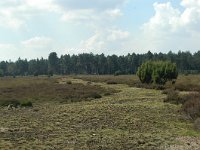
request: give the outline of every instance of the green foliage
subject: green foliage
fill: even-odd
[[[0,77],[3,77],[4,75],[4,73],[2,69],[0,69]]]
[[[3,107],[7,106],[6,107],[10,105],[10,106],[15,107],[16,107],[20,106],[20,102],[17,100],[13,99],[11,100],[1,100],[0,102],[0,106],[5,106]]]
[[[48,71],[48,77],[54,76],[53,75],[53,71]]]
[[[38,76],[39,75],[37,71],[35,73],[34,71],[34,76]]]
[[[177,64],[166,61],[148,61],[144,63],[138,68],[137,74],[139,78],[142,83],[147,83],[147,84],[151,83],[160,84],[164,85],[167,81],[170,81],[174,79],[177,79],[178,74],[176,65]]]
[[[119,70],[115,72],[114,75],[114,76],[118,76],[122,74],[123,73]]]
[[[24,101],[20,103],[20,106],[23,107],[33,107],[32,102],[30,101]]]
[[[8,61],[0,61],[0,70],[2,70],[4,76],[11,76],[15,75],[17,76],[32,75],[36,72],[38,72],[38,75],[48,75],[48,72],[52,72],[54,74],[64,75],[69,74],[90,74],[95,75],[110,74],[114,75],[131,74],[135,74],[139,66],[144,62],[150,60],[165,60],[170,61],[177,64],[178,70],[180,73],[191,74],[196,74],[200,73],[200,50],[196,53],[192,54],[189,52],[178,52],[177,54],[170,52],[166,54],[160,53],[153,53],[149,52],[145,54],[136,54],[134,53],[121,56],[113,55],[105,56],[104,54],[96,55],[89,53],[85,53],[77,55],[71,55],[67,54],[59,56],[54,52],[50,53],[48,59],[39,58],[30,60],[24,59],[19,58],[16,62]],[[147,82],[150,82],[149,78],[146,78]],[[157,77],[155,72],[155,78]],[[162,80],[158,82],[163,82]]]
[[[49,67],[48,65],[49,71],[50,71],[54,73],[57,73],[58,69],[58,60],[59,62],[57,55],[57,53],[55,52],[53,52],[49,54],[48,61],[48,63]]]
[[[9,106],[17,108],[18,107],[33,107],[32,102],[30,101],[21,101],[14,99],[10,99],[12,100],[1,100],[0,102],[0,106],[6,107]]]
[[[65,83],[69,84],[72,84],[72,81],[68,81]]]

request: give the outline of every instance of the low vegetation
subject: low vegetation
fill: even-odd
[[[19,98],[18,92],[24,89],[24,97],[21,94],[21,98],[30,97],[24,100],[33,102],[33,109],[22,109],[8,110],[4,108],[0,108],[0,113],[1,117],[0,124],[0,149],[8,148],[9,149],[93,149],[121,149],[125,150],[134,149],[163,149],[172,145],[179,146],[179,141],[175,138],[185,136],[200,136],[198,132],[194,130],[190,121],[180,119],[181,115],[178,111],[182,107],[167,103],[163,103],[165,96],[159,90],[149,89],[141,89],[120,84],[95,83],[91,81],[85,81],[78,79],[73,79],[69,77],[54,77],[50,78],[37,76],[39,77],[1,79],[0,89],[7,93],[1,93],[1,98],[11,95]],[[70,96],[76,93],[76,98],[69,98],[63,99],[66,95]],[[33,88],[31,92],[25,91],[30,86]],[[44,88],[44,92],[39,92],[42,86]],[[187,141],[181,145],[188,146]],[[58,103],[64,100],[68,103]],[[68,81],[72,81],[72,84],[67,84]],[[94,98],[101,98],[99,101]],[[116,77],[112,76],[109,80]],[[116,76],[118,79],[123,77]],[[79,97],[83,95],[87,97]],[[37,99],[34,96],[36,93]],[[112,93],[117,91],[119,93]],[[20,89],[19,91],[15,89]]]
[[[51,102],[72,102],[85,101],[93,99],[101,98],[101,94],[102,95],[109,92],[112,93],[117,91],[113,89],[105,89],[99,86],[88,85],[84,85],[80,83],[71,83],[73,82],[67,79],[62,81],[62,78],[56,77],[55,78],[39,77],[35,78],[31,77],[18,77],[14,79],[12,78],[2,78],[0,82],[0,103],[4,102],[3,103],[2,105],[6,105],[12,102],[16,105],[19,103],[23,106],[29,106],[33,105],[29,102],[38,102],[40,103],[53,101]]]
[[[181,105],[181,107],[179,111],[184,113],[183,114],[185,115],[193,122],[200,117],[200,107],[199,105],[200,101],[200,97],[198,93],[200,92],[200,76],[198,75],[180,75],[177,79],[175,83],[173,85],[171,82],[167,82],[165,85],[147,84],[142,84],[139,79],[139,78],[133,75],[125,75],[115,76],[109,75],[101,76],[95,75],[87,76],[81,75],[83,76],[75,76],[75,78],[80,78],[84,80],[95,82],[105,82],[107,83],[111,81],[116,83],[119,84],[126,84],[132,87],[137,87],[141,88],[154,89],[162,90],[162,93],[167,95],[165,99],[164,98],[164,102],[168,102],[168,103]],[[194,122],[195,126],[197,126],[198,122]],[[180,94],[182,93],[187,93],[185,94]]]
[[[174,85],[170,84],[164,85],[165,90],[143,89],[137,88],[139,85],[148,86],[144,84],[141,84],[138,77],[130,75],[122,76],[100,76],[96,75],[86,76],[79,76],[69,77],[61,76],[47,77],[43,76],[33,77],[0,78],[0,103],[8,102],[0,107],[0,149],[8,148],[9,149],[103,149],[121,149],[125,150],[134,149],[163,149],[173,147],[178,149],[179,145],[186,147],[190,149],[196,146],[192,144],[188,146],[188,139],[180,142],[179,137],[186,137],[191,139],[198,146],[198,137],[200,137],[199,128],[199,115],[196,107],[196,103],[198,99],[198,92],[182,91],[176,89],[177,84],[182,83],[182,79],[188,82],[183,75],[179,77]],[[10,101],[17,104],[17,109],[7,109]],[[182,118],[182,111],[188,116],[186,120]],[[107,81],[112,81],[117,84],[108,84]],[[167,98],[169,103],[163,103]],[[31,109],[21,108],[30,106]],[[192,113],[189,108],[196,111]],[[196,82],[191,82],[195,87]],[[194,107],[193,102],[195,102],[195,109],[191,108]],[[195,122],[192,125],[191,121]]]

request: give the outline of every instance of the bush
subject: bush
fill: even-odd
[[[122,74],[123,73],[119,70],[115,72],[114,75],[114,76],[118,76]]]
[[[180,104],[181,102],[181,97],[180,97],[178,92],[172,89],[169,89],[164,91],[163,90],[163,94],[167,94],[167,98],[163,101],[166,102],[167,102],[175,104]]]
[[[186,99],[184,104],[182,106],[182,110],[189,116],[193,119],[195,119],[199,117],[200,117],[200,94],[192,94],[188,95],[185,99]]]
[[[110,80],[105,83],[109,84],[117,84],[117,82]]]
[[[178,74],[177,70],[176,65],[177,64],[166,61],[147,61],[147,62],[142,64],[138,69],[137,74],[139,78],[142,83],[147,83],[147,84],[151,83],[160,84],[164,85],[167,81],[170,81],[174,79],[177,79]]]
[[[92,98],[97,99],[102,98],[102,96],[100,94],[96,93],[92,93],[88,95],[88,98]]]
[[[65,82],[68,84],[72,84],[72,82],[70,81]]]
[[[17,100],[3,100],[5,101],[0,101],[0,106],[6,107],[10,105],[11,107],[15,107],[16,108],[20,106],[21,107],[32,107],[32,105],[33,107],[32,102],[28,101],[23,101],[21,102]]]
[[[6,107],[10,105],[10,106],[15,107],[16,107],[20,106],[20,102],[17,100],[1,100],[0,102],[0,106]]]
[[[199,131],[200,131],[200,118],[197,118],[194,123],[194,128]]]
[[[30,101],[23,101],[25,102],[21,102],[20,105],[22,107],[33,107],[32,102]]]

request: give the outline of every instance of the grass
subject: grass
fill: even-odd
[[[13,79],[1,79],[0,86],[2,90],[8,90],[9,86],[15,85],[11,88],[17,89],[25,86],[27,89],[33,83],[37,85],[34,89],[38,92],[41,91],[41,95],[37,95],[37,99],[32,98],[34,105],[33,109],[25,109],[7,110],[0,107],[0,149],[81,149],[111,149],[121,149],[125,150],[134,149],[163,149],[163,147],[173,145],[179,146],[177,138],[182,137],[189,137],[193,140],[200,137],[200,133],[193,129],[193,125],[190,121],[181,119],[182,117],[179,111],[181,106],[162,102],[167,96],[160,91],[152,89],[142,89],[134,87],[130,87],[124,84],[118,84],[96,83],[84,81],[79,79],[73,79],[68,77],[44,78],[17,78]],[[102,98],[99,100],[85,101],[80,91],[84,89],[88,93],[101,93]],[[77,96],[78,100],[81,96],[81,100],[77,103],[70,102],[66,103],[56,103],[62,101],[65,94]],[[7,92],[7,95],[21,95],[15,93],[16,91],[12,89],[12,92]],[[24,96],[29,98],[35,96],[30,93]],[[73,84],[66,84],[70,79]],[[180,145],[187,145],[187,141],[184,142]],[[43,87],[44,91],[40,88],[37,86]],[[110,93],[107,97],[105,93]],[[54,90],[58,88],[63,90]],[[67,98],[68,101],[72,98]],[[123,78],[120,76],[116,76],[120,78]],[[27,91],[23,93],[28,93],[28,89]],[[6,82],[2,80],[7,80]]]

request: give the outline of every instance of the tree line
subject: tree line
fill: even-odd
[[[77,55],[70,55],[68,54],[58,57],[56,52],[50,53],[47,59],[42,58],[29,60],[19,58],[16,62],[10,61],[0,61],[0,76],[10,76],[23,75],[21,76],[30,75],[49,75],[58,74],[62,75],[73,74],[101,74],[99,75],[106,74],[135,74],[139,66],[143,63],[149,60],[157,60],[168,61],[176,63],[179,73],[200,73],[200,51],[196,52],[197,53],[192,54],[188,51],[184,52],[180,51],[177,53],[170,52],[166,53],[151,53],[150,51],[144,54],[138,54],[134,53],[121,56],[113,55],[108,55],[100,54],[96,55],[91,53],[85,53]]]

